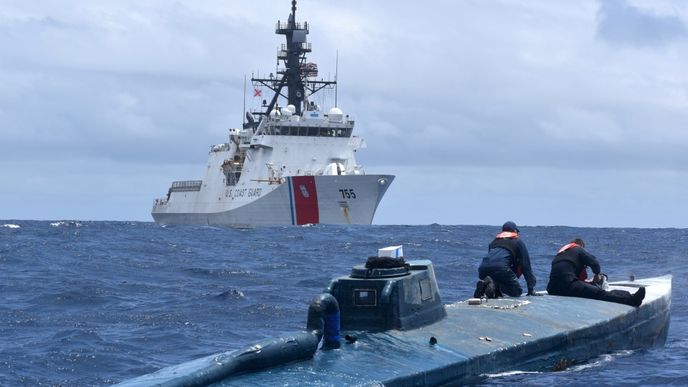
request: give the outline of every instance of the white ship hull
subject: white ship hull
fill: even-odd
[[[371,224],[378,205],[395,176],[389,175],[344,175],[340,176],[299,176],[287,177],[284,183],[277,185],[262,184],[261,190],[270,190],[258,198],[244,204],[240,204],[241,195],[247,196],[250,188],[237,191],[229,190],[214,200],[198,200],[203,195],[201,191],[172,193],[173,200],[163,203],[156,203],[152,212],[153,217],[157,223],[166,225],[177,224],[187,224],[225,226],[279,225],[328,224]]]

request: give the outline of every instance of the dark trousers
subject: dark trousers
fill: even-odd
[[[499,288],[501,292],[512,297],[519,297],[523,292],[523,290],[519,283],[515,274],[511,269],[499,267],[485,267],[481,266],[479,269],[479,277],[481,280],[488,276],[490,276],[494,282]]]
[[[550,278],[547,288],[548,293],[554,295],[587,298],[613,302],[629,305],[633,305],[633,299],[630,292],[622,290],[616,290],[606,291],[595,285],[577,279],[565,278]]]

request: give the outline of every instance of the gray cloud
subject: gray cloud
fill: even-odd
[[[0,117],[5,144],[14,144],[0,153],[0,160],[40,159],[45,160],[78,157],[130,161],[181,162],[197,161],[211,142],[221,142],[229,123],[241,119],[241,108],[236,109],[234,118],[222,110],[228,103],[228,90],[239,92],[239,86],[217,81],[207,81],[102,72],[43,71],[34,73],[14,72],[11,77],[28,79],[21,84],[22,91],[13,98],[5,100],[2,105],[4,112]],[[40,149],[39,153],[25,152],[29,149]]]
[[[688,30],[682,19],[675,15],[659,15],[651,11],[634,6],[626,0],[599,0],[599,4],[597,34],[601,39],[612,43],[643,47],[668,44],[675,40],[684,39],[688,36]]]
[[[667,203],[686,192],[685,184],[671,176],[686,176],[688,140],[688,41],[685,37],[685,7],[673,14],[651,8],[638,8],[626,2],[479,1],[435,1],[430,8],[411,1],[388,3],[355,0],[347,3],[299,1],[299,19],[309,21],[314,52],[308,58],[318,64],[322,75],[334,75],[336,50],[339,50],[339,106],[357,121],[355,133],[365,138],[369,146],[357,155],[368,172],[387,172],[399,175],[378,213],[378,222],[415,223],[398,218],[396,213],[425,221],[434,213],[444,213],[442,222],[465,223],[460,207],[457,212],[436,210],[455,206],[457,191],[467,191],[460,198],[486,214],[485,221],[497,223],[510,209],[475,203],[485,196],[497,200],[503,182],[512,173],[519,176],[508,184],[532,184],[520,197],[528,211],[537,212],[538,203],[549,203],[538,215],[513,214],[532,223],[553,223],[561,193],[550,188],[562,175],[591,176],[597,185],[585,190],[624,193],[636,190],[629,176],[642,176],[660,192],[678,192],[671,197],[645,189],[642,200]],[[73,206],[113,195],[132,195],[115,201],[112,214],[147,219],[151,199],[165,193],[170,180],[200,178],[209,145],[225,141],[227,128],[241,126],[243,76],[259,70],[264,74],[275,70],[275,50],[283,41],[274,33],[274,21],[287,18],[289,2],[231,3],[219,0],[189,2],[98,0],[72,7],[60,2],[7,2],[0,17],[0,163],[4,177],[16,182],[3,201],[10,202],[51,190],[69,205],[41,208],[55,216],[60,209],[87,217],[90,212]],[[579,200],[598,211],[601,225],[613,198],[601,197],[599,204],[584,194],[566,194],[567,202]],[[431,191],[433,195],[426,208],[407,212],[408,200],[417,202]],[[84,208],[100,208],[93,216],[105,218],[106,209],[92,203]],[[327,108],[333,103],[333,93],[318,101]],[[480,223],[478,210],[472,212],[470,222]],[[619,45],[654,49],[619,49]],[[249,95],[248,107],[260,103]]]

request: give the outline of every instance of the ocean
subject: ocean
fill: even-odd
[[[218,352],[244,347],[257,341],[304,329],[308,304],[335,277],[348,274],[353,265],[363,263],[381,247],[403,244],[405,259],[432,259],[445,304],[472,297],[477,275],[477,267],[498,226],[353,226],[271,227],[244,229],[182,226],[164,227],[145,222],[41,221],[0,220],[0,386],[82,386],[109,385],[168,366]],[[608,354],[559,372],[519,373],[483,376],[481,385],[688,385],[688,292],[684,286],[688,278],[688,229],[521,227],[521,234],[528,247],[538,284],[536,290],[545,290],[551,258],[559,247],[577,236],[585,239],[589,251],[597,256],[611,281],[673,274],[672,314],[667,343],[662,347]]]

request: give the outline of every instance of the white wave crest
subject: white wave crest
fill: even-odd
[[[54,222],[50,223],[50,226],[55,227],[73,226],[77,227],[81,227],[82,225],[81,223],[74,221],[57,221],[59,222]]]
[[[16,224],[11,224],[7,223],[9,224],[3,224],[1,227],[13,229],[17,229],[22,227]]]

